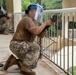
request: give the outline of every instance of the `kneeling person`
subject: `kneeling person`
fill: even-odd
[[[41,14],[43,10],[42,6],[36,4],[32,4],[30,5],[29,5],[26,11],[25,10],[26,15],[19,23],[17,27],[17,29],[10,43],[10,49],[19,59],[18,63],[17,64],[19,67],[22,73],[26,74],[27,75],[36,75],[36,73],[30,69],[34,69],[37,65],[37,64],[39,57],[40,53],[40,49],[39,45],[34,42],[35,37],[37,36],[42,38],[46,33],[46,31],[43,31],[47,25],[49,28],[53,23],[53,21],[52,20],[48,20],[42,24],[43,25],[38,26],[36,21],[39,17],[40,22],[41,20]],[[8,69],[9,65],[13,65],[15,63],[12,63],[8,65],[7,65],[10,59],[13,57],[10,57],[8,61],[7,59],[7,61],[4,68],[6,70]],[[12,60],[10,61],[11,63],[12,61]],[[7,66],[7,69],[6,67]]]

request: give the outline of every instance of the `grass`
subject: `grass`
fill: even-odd
[[[73,67],[74,71],[73,70],[74,74],[75,75],[76,75],[76,66]],[[72,67],[70,67],[69,70],[70,73],[72,73]]]

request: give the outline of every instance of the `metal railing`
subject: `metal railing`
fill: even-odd
[[[61,69],[65,72],[66,72],[67,75],[75,75],[76,71],[76,62],[75,58],[76,50],[75,52],[76,44],[76,36],[75,32],[76,26],[76,8],[67,8],[63,9],[49,10],[44,11],[43,14],[43,21],[47,21],[46,20],[51,18],[53,16],[51,15],[57,14],[57,22],[52,25],[47,31],[47,32],[46,36],[42,39],[42,44],[41,42],[42,46],[42,55],[44,56],[52,62]]]

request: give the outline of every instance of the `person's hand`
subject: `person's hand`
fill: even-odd
[[[45,23],[46,26],[43,31],[44,31],[50,27],[53,23],[51,20],[47,20]]]
[[[52,23],[52,21],[51,20],[47,20],[45,23],[47,27],[50,27]]]

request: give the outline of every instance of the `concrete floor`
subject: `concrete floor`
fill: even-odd
[[[5,63],[5,62],[11,53],[9,49],[9,44],[11,39],[13,35],[11,34],[7,35],[0,35],[0,63],[3,62],[1,63]],[[36,73],[36,75],[56,75],[54,74],[53,74],[49,66],[45,65],[47,64],[45,63],[40,59],[38,63],[38,66],[34,69],[33,69]],[[23,75],[21,74],[20,73],[18,67],[15,65],[11,67],[6,71],[1,71],[2,69],[0,66],[0,75]]]

